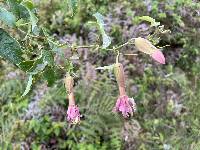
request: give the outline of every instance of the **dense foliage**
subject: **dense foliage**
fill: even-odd
[[[198,41],[200,33],[200,3],[194,0],[162,0],[158,1],[150,0],[141,1],[137,0],[130,2],[118,0],[87,0],[81,1],[71,0],[67,1],[55,0],[49,1],[45,0],[37,1],[7,0],[0,3],[0,16],[1,20],[0,37],[0,51],[2,59],[0,61],[0,142],[2,150],[11,149],[55,149],[79,149],[83,150],[94,149],[184,149],[198,149],[200,145],[199,129],[200,119],[200,112],[198,108],[200,104],[200,70],[200,42]],[[137,112],[130,120],[126,120],[111,112],[117,97],[118,89],[112,70],[95,70],[96,67],[109,65],[114,62],[116,53],[110,47],[121,44],[134,37],[147,37],[158,47],[163,47],[163,52],[166,57],[166,65],[161,66],[154,62],[148,57],[140,53],[136,56],[128,55],[120,55],[120,60],[124,65],[127,78],[127,91],[131,97],[134,97],[137,104]],[[67,70],[75,76],[75,90],[76,100],[83,115],[80,125],[73,126],[66,122],[66,111],[67,107],[66,94],[62,79]],[[132,44],[121,48],[121,53],[125,54],[137,52]],[[95,23],[100,21],[97,12],[101,13],[105,18],[106,27]],[[155,24],[159,23],[172,32],[163,34],[162,26],[158,29]],[[95,45],[90,47],[77,47],[80,45]],[[103,49],[109,45],[111,50]],[[97,43],[103,43],[99,49]],[[154,22],[147,17],[155,18]]]

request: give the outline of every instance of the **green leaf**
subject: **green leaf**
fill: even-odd
[[[98,12],[92,15],[96,18],[96,19],[99,26],[100,31],[102,35],[103,41],[102,49],[103,47],[104,49],[108,47],[111,43],[111,38],[105,33],[104,26],[103,16],[99,13]]]
[[[40,55],[35,61],[32,66],[29,70],[26,71],[30,74],[31,74],[35,75],[44,70],[45,68],[48,64],[47,60],[43,58],[45,58],[44,55],[45,57],[44,52],[44,50],[43,50]]]
[[[49,67],[45,68],[45,71],[43,73],[43,75],[48,84],[48,86],[52,86],[56,80],[57,76],[56,78],[56,74],[54,70],[52,69],[54,68]]]
[[[32,32],[37,35],[39,34],[39,28],[37,26],[38,19],[32,11],[28,8],[27,7],[28,12],[29,12],[31,24]]]
[[[52,86],[56,79],[56,75],[54,71],[51,67],[47,67],[47,65],[54,66],[52,65],[53,61],[52,58],[54,57],[49,56],[49,51],[47,51],[43,50],[39,57],[34,61],[30,60],[28,61],[24,61],[19,64],[20,68],[25,71],[30,75],[29,77],[29,81],[27,85],[26,89],[23,95],[24,96],[29,92],[31,87],[33,75],[35,78],[35,74],[36,75],[40,73],[43,73],[44,78],[48,81],[48,86]],[[31,78],[31,82],[30,80]]]
[[[50,48],[52,52],[56,53],[57,54],[63,58],[66,58],[64,57],[64,53],[62,49],[63,48],[60,48],[59,42],[56,42],[52,37],[51,38],[47,32],[48,31],[44,28],[42,28],[43,33],[42,31],[43,34],[46,38],[48,42]]]
[[[111,39],[108,35],[104,33],[102,36],[103,36],[103,48],[107,48],[111,43]]]
[[[28,21],[29,21],[30,16],[28,11],[25,6],[21,5],[20,2],[21,1],[11,0],[7,0],[10,7],[10,9],[15,15],[17,19],[22,19]]]
[[[60,127],[59,129],[58,127],[54,129],[54,132],[56,136],[59,136],[60,132]]]
[[[7,33],[7,32],[0,28],[0,56],[7,60],[8,60],[13,63],[17,65],[23,61],[22,55],[22,51],[18,42]]]
[[[32,31],[35,35],[38,35],[39,33],[39,29],[37,25],[38,21],[38,19],[34,13],[34,8],[33,10],[34,7],[32,2],[30,1],[25,1],[22,3],[20,4],[25,7],[27,10],[29,14],[30,18],[31,27]]]
[[[143,16],[138,18],[140,19],[140,20],[149,22],[149,24],[150,22],[152,27],[155,26],[156,27],[160,25],[160,22],[156,22],[155,19],[152,18],[148,16]]]
[[[0,6],[0,20],[7,24],[7,25],[11,27],[15,26],[16,19],[14,15],[12,15],[14,14],[8,11],[4,8]]]
[[[31,88],[33,79],[33,75],[31,74],[30,73],[27,85],[25,90],[23,94],[22,95],[23,98],[26,94],[27,95]]]
[[[47,61],[43,62],[43,59],[39,59],[35,61],[33,65],[30,69],[31,70],[28,70],[29,73],[35,75],[44,70],[48,63],[46,62]]]
[[[70,10],[72,15],[70,16],[75,16],[73,15],[77,12],[78,4],[78,0],[68,0],[68,6]]]
[[[33,72],[28,72],[29,76],[28,82],[26,88],[25,92],[23,93],[22,97],[26,95],[27,95],[31,88],[33,77],[36,77],[37,74],[42,72],[45,68],[47,66],[47,62],[41,63],[40,65],[39,60],[36,60],[36,62],[34,62],[33,66],[27,71],[31,71]]]
[[[33,1],[28,0],[24,1],[21,3],[17,2],[19,1],[12,0],[8,0],[10,7],[13,13],[15,13],[15,14],[18,18],[18,20],[22,19],[20,20],[22,21],[18,22],[17,23],[19,27],[21,22],[24,23],[29,23],[30,21],[31,27],[30,27],[32,31],[35,35],[37,35],[39,34],[39,29],[37,25],[38,21],[38,19],[34,13],[34,6],[32,2]]]
[[[26,6],[27,8],[31,10],[35,8],[35,7],[32,0],[25,0],[25,2],[24,0],[22,4]]]
[[[42,72],[46,67],[48,64],[48,62],[44,59],[43,50],[42,52],[38,59],[37,58],[33,64],[33,61],[26,61],[19,64],[20,67],[28,72],[29,76],[29,78],[27,86],[25,91],[23,95],[21,96],[25,96],[30,90],[32,83],[33,76],[37,75],[37,74]]]
[[[33,60],[27,60],[29,61],[24,61],[19,64],[20,69],[21,69],[26,72],[27,71],[33,66],[34,62]]]
[[[39,34],[39,30],[37,26],[38,18],[34,15],[35,14],[30,11],[29,12],[30,14],[30,18],[32,26],[32,32],[35,34]]]
[[[49,62],[48,63],[48,65],[53,66],[54,64],[54,58],[52,52],[47,50],[43,50],[43,61]]]
[[[20,19],[15,23],[16,27],[25,26],[23,25],[28,24],[24,21],[26,20]]]

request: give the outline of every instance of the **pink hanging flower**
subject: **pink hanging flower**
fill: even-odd
[[[124,117],[127,118],[128,118],[128,117],[133,115],[133,112],[137,111],[136,110],[136,106],[135,102],[133,98],[129,98],[128,96],[124,95],[125,96],[120,96],[117,100],[116,104],[113,110],[115,112],[121,112]]]
[[[80,118],[81,116],[79,110],[79,108],[75,105],[70,105],[68,106],[67,115],[67,120],[73,124],[76,124],[80,122]]]
[[[80,123],[80,119],[81,117],[80,112],[78,107],[75,103],[75,101],[73,89],[74,81],[72,77],[71,76],[67,76],[65,79],[65,86],[67,90],[68,94],[69,104],[67,112],[67,119],[70,123],[75,124]]]
[[[163,54],[160,50],[157,50],[151,54],[151,57],[158,62],[162,64],[165,64],[165,58]]]
[[[136,104],[133,98],[129,98],[126,94],[125,89],[125,81],[123,65],[120,63],[116,63],[115,66],[115,73],[116,79],[118,83],[119,91],[120,95],[113,110],[115,112],[121,112],[124,117],[127,118],[130,116],[134,115],[133,114],[136,110]]]

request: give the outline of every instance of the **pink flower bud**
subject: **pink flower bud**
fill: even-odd
[[[135,38],[135,46],[138,50],[142,52],[150,55],[155,51],[158,49],[151,43],[151,42],[146,39],[139,37],[140,38]]]
[[[154,46],[151,42],[146,39],[142,38],[138,37],[140,38],[136,38],[135,41],[135,45],[138,50],[142,52],[150,55],[153,59],[162,64],[165,64],[165,58],[162,52]]]
[[[160,50],[157,50],[151,54],[151,57],[158,62],[162,64],[165,64],[165,58],[163,54]]]

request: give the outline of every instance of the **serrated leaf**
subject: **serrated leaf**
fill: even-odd
[[[43,50],[43,61],[49,62],[47,63],[51,66],[55,65],[54,64],[54,58],[52,52],[47,50]]]
[[[27,8],[29,13],[30,17],[31,24],[32,32],[37,35],[39,34],[39,28],[37,26],[38,19],[35,15],[31,10]]]
[[[53,38],[51,37],[50,37],[45,28],[42,28],[42,31],[44,32],[42,32],[47,39],[49,46],[52,52],[53,52],[57,54],[63,58],[66,58],[64,57],[64,53],[62,49],[62,48],[59,47],[59,43],[55,42]]]
[[[27,0],[23,1],[23,4],[28,8],[31,10],[34,8],[34,5],[32,0]]]
[[[17,65],[23,61],[22,55],[22,51],[18,42],[7,33],[7,32],[0,28],[0,56],[13,63]]]
[[[72,15],[70,16],[72,16],[76,13],[78,5],[78,0],[68,0],[68,6],[70,10]]]
[[[29,9],[32,8],[29,3],[23,2],[24,3],[20,4],[26,8],[28,12],[30,17],[31,29],[34,34],[37,35],[39,34],[39,29],[37,25],[38,21],[38,19],[35,14],[34,15],[33,9]]]
[[[18,27],[23,26],[26,22],[22,19],[20,19],[14,24]]]
[[[36,64],[35,62],[34,65],[31,69],[31,72],[30,73],[34,75],[35,75],[44,70],[48,63],[46,61],[41,63],[40,64],[37,60]]]
[[[35,61],[32,66],[27,72],[30,74],[36,75],[37,74],[45,69],[45,68],[48,64],[48,63],[44,58],[44,51],[42,51],[40,55]]]
[[[112,65],[100,67],[94,68],[97,70],[107,70],[105,69],[109,70],[112,70],[114,68],[114,64],[112,64]]]
[[[101,34],[103,39],[102,49],[103,47],[104,49],[108,47],[111,43],[111,38],[105,33],[104,26],[103,16],[99,13],[98,12],[92,15],[96,18]]]
[[[151,23],[152,28],[154,25],[156,27],[160,25],[160,22],[156,22],[155,19],[152,18],[148,16],[143,16],[138,18],[141,20],[146,21],[150,23]]]
[[[27,71],[33,66],[34,62],[33,60],[27,60],[29,61],[24,61],[19,64],[20,69],[21,69],[26,72]]]
[[[48,84],[48,86],[52,86],[54,83],[56,79],[56,74],[54,70],[50,67],[45,68],[45,71],[43,73],[43,75]]]
[[[33,79],[33,75],[31,75],[33,74],[29,75],[28,82],[25,90],[23,94],[22,95],[23,98],[26,94],[27,95],[31,88]]]
[[[42,57],[38,59],[34,62],[34,63],[32,67],[28,70],[26,71],[29,73],[29,77],[25,92],[23,93],[22,97],[26,95],[27,95],[31,88],[33,77],[33,76],[38,74],[39,73],[44,70],[48,63],[47,62],[47,61],[44,62]]]
[[[6,9],[0,6],[0,20],[2,21],[6,24],[11,27],[15,26],[16,19],[12,12],[7,11]]]
[[[101,35],[103,36],[103,48],[107,48],[111,43],[111,38],[106,34]]]
[[[20,4],[20,1],[12,0],[7,0],[10,7],[10,9],[15,15],[17,19],[20,19],[29,20],[29,16],[30,18],[28,10],[24,6]]]
[[[15,13],[18,18],[19,19],[23,19],[23,23],[25,21],[30,21],[31,25],[31,29],[34,34],[37,35],[39,34],[39,29],[37,25],[38,21],[38,19],[35,15],[33,11],[34,6],[32,2],[33,1],[28,0],[24,1],[21,3],[17,2],[19,1],[12,0],[8,0],[11,10]],[[18,23],[19,25],[19,22]]]

